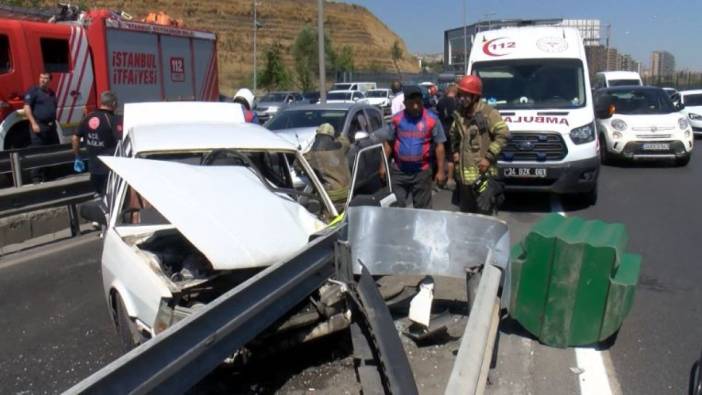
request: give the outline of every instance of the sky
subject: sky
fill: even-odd
[[[631,55],[645,67],[650,67],[650,53],[655,50],[667,50],[675,56],[677,69],[702,70],[702,0],[527,0],[467,0],[467,20],[469,24],[482,19],[510,19],[515,18],[528,19],[543,18],[600,19],[603,25],[611,24],[610,44],[622,53]],[[403,39],[412,53],[443,53],[443,31],[462,26],[464,0],[348,0],[345,2],[358,4],[367,8]]]

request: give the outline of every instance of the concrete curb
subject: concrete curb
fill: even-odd
[[[69,227],[69,219],[67,207],[56,207],[17,215],[4,218],[0,218],[0,254],[5,253],[5,249],[11,245],[23,243],[29,240],[61,231]]]

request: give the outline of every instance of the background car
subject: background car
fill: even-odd
[[[302,93],[303,97],[303,103],[308,104],[314,104],[320,101],[320,92],[318,91],[313,91],[311,92],[304,92]]]
[[[304,98],[300,92],[286,91],[281,91],[279,92],[269,92],[256,102],[254,109],[261,123],[263,123],[278,112],[279,109],[295,103],[304,103]]]
[[[681,102],[684,106],[681,111],[687,116],[689,121],[691,124],[693,132],[696,136],[702,136],[702,89],[700,90],[687,90],[679,92],[681,97]]]
[[[377,89],[377,84],[374,82],[338,82],[332,85],[331,90],[347,90],[360,91],[365,93],[369,90]]]
[[[392,93],[390,89],[376,89],[366,92],[366,102],[372,105],[376,106],[381,109],[385,115],[389,115],[391,108],[391,102],[393,97]]]
[[[687,119],[674,105],[666,93],[661,88],[628,86],[602,89],[595,92],[594,98],[598,132],[600,139],[600,150],[602,163],[610,163],[615,157],[635,160],[640,159],[673,159],[679,165],[684,166],[689,162],[693,146],[693,137],[691,127]]]
[[[365,95],[361,91],[345,90],[334,90],[328,92],[326,99],[327,103],[353,103],[361,101],[365,99]]]
[[[276,117],[267,122],[264,126],[298,147],[303,153],[308,151],[314,139],[317,127],[324,123],[330,123],[335,129],[337,136],[344,135],[352,143],[359,139],[381,134],[385,132],[386,125],[381,112],[378,108],[366,103],[330,103],[322,105],[302,105],[283,109]]]

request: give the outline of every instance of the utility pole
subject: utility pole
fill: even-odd
[[[464,44],[463,63],[463,74],[465,75],[467,72],[467,16],[466,12],[467,8],[467,0],[463,0],[463,26],[464,24],[463,33]]]
[[[320,104],[326,104],[326,92],[325,59],[324,32],[324,0],[318,0],[318,42],[319,50],[318,48],[319,56],[319,74]]]
[[[256,38],[258,25],[256,8],[257,4],[257,0],[253,0],[253,82],[252,87],[253,85],[253,91],[254,95],[256,94],[257,84],[257,75],[256,44]]]

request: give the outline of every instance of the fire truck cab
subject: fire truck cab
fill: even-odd
[[[129,102],[164,101],[214,101],[219,99],[217,71],[216,38],[214,33],[178,27],[131,21],[109,10],[95,10],[84,12],[75,20],[52,23],[4,14],[0,8],[0,150],[25,147],[29,144],[29,127],[23,111],[23,96],[28,89],[37,84],[39,73],[48,72],[52,77],[50,87],[56,93],[59,142],[68,142],[72,132],[86,111],[94,110],[99,92],[110,90],[116,93],[121,104]]]

